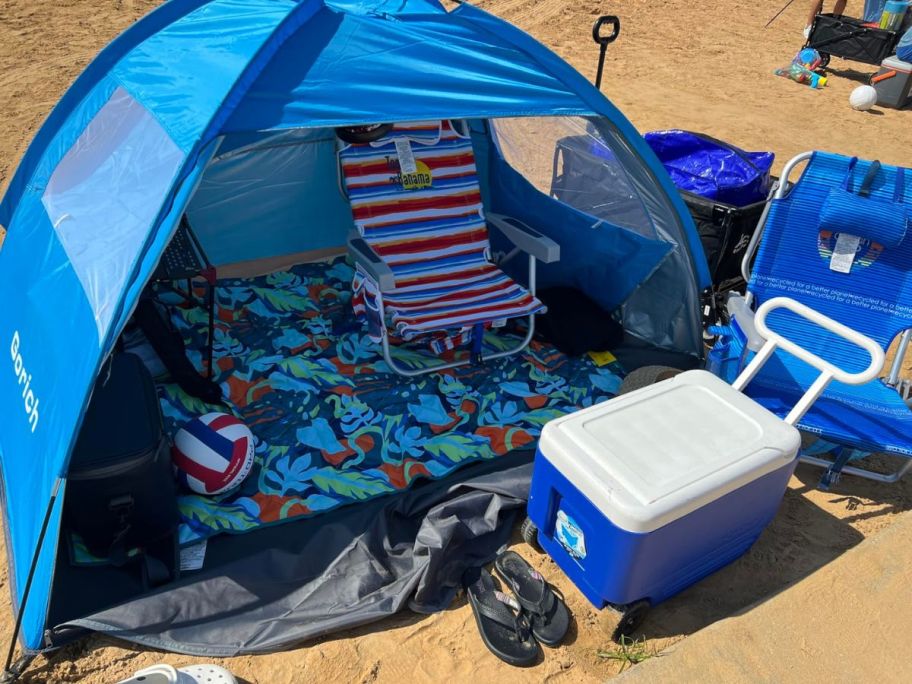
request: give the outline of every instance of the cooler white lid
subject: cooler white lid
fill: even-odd
[[[899,59],[899,58],[894,55],[885,59],[882,63],[881,66],[885,68],[894,69],[898,71],[908,72],[912,71],[912,64]]]
[[[796,457],[801,438],[797,430],[708,371],[689,371],[673,378],[549,422],[543,430],[540,442],[541,453],[617,526],[630,532],[649,532],[679,518],[784,465]]]

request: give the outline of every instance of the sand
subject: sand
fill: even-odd
[[[617,684],[628,684],[677,681],[735,682],[861,682],[865,681],[908,682],[912,677],[912,665],[908,657],[907,632],[896,627],[912,623],[912,571],[906,551],[912,541],[912,514],[904,514],[896,524],[871,538],[792,587],[751,610],[719,622],[671,647],[662,655],[630,669]]]
[[[706,132],[749,149],[773,149],[778,155],[777,168],[795,153],[816,148],[909,165],[912,113],[877,109],[870,113],[853,112],[847,105],[848,94],[873,71],[870,67],[833,60],[834,74],[826,91],[818,92],[770,75],[775,67],[786,64],[800,45],[806,3],[799,1],[768,30],[762,27],[782,4],[782,0],[656,0],[608,4],[621,15],[622,38],[609,48],[603,90],[641,131],[678,126]],[[613,648],[600,625],[600,616],[548,560],[518,542],[514,548],[529,558],[563,591],[577,620],[566,645],[546,652],[542,663],[527,671],[505,666],[484,650],[465,602],[459,599],[450,610],[430,618],[405,614],[359,630],[304,645],[287,653],[230,659],[222,663],[250,683],[314,682],[493,681],[599,682],[617,673],[619,665],[598,655]],[[912,507],[912,480],[889,487],[846,477],[836,492],[824,493],[814,488],[820,472],[799,466],[779,515],[752,550],[742,559],[654,610],[643,627],[651,647],[661,650],[718,621],[767,600],[821,568],[889,525]],[[41,121],[74,77],[106,42],[158,3],[147,0],[0,0],[0,187],[4,186]],[[598,53],[589,36],[592,22],[607,6],[591,0],[485,0],[479,4],[526,29],[591,78]],[[111,683],[159,660],[180,666],[200,659],[146,651],[95,637],[38,660],[23,681]],[[6,643],[12,627],[9,609],[0,610],[0,643]],[[782,659],[803,657],[799,647],[783,642]],[[0,582],[8,584],[4,562]],[[825,599],[814,605],[826,612]]]

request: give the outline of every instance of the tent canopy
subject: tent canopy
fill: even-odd
[[[693,224],[661,166],[626,119],[572,68],[521,31],[467,4],[449,12],[434,0],[170,0],[130,28],[101,52],[61,100],[27,150],[0,206],[0,222],[9,232],[0,252],[0,341],[4,345],[7,371],[0,371],[0,456],[13,604],[20,607],[33,556],[40,547],[21,634],[28,649],[41,648],[53,573],[67,463],[94,382],[194,193],[207,184],[207,170],[218,152],[291,129],[317,129],[355,123],[453,118],[481,121],[506,117],[578,116],[598,119],[601,136],[612,141],[621,161],[638,161],[630,177],[669,243],[678,246],[676,268],[656,273],[631,316],[648,328],[644,298],[658,295],[681,302],[682,277],[696,313],[695,292],[710,282]],[[698,320],[687,320],[687,340],[671,342],[699,354]],[[480,165],[500,163],[491,152]],[[501,179],[501,191],[520,182]],[[39,545],[44,522],[48,532]]]

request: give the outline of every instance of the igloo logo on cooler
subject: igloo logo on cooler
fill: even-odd
[[[39,401],[32,388],[32,375],[26,368],[20,349],[21,344],[18,330],[13,333],[10,350],[13,369],[17,380],[23,403],[23,407],[33,434],[36,430],[39,419]]]

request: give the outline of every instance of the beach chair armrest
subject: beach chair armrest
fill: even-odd
[[[759,351],[767,341],[760,333],[755,326],[755,314],[744,296],[737,293],[730,293],[726,301],[726,308],[730,321],[734,322],[746,340],[745,346],[751,351]]]
[[[371,278],[375,281],[381,292],[389,291],[395,288],[395,280],[392,270],[362,237],[350,237],[347,242],[348,250],[356,264]]]
[[[515,218],[499,214],[488,214],[486,218],[489,224],[500,231],[516,247],[544,263],[553,263],[560,260],[560,246],[553,240],[542,234]]]

